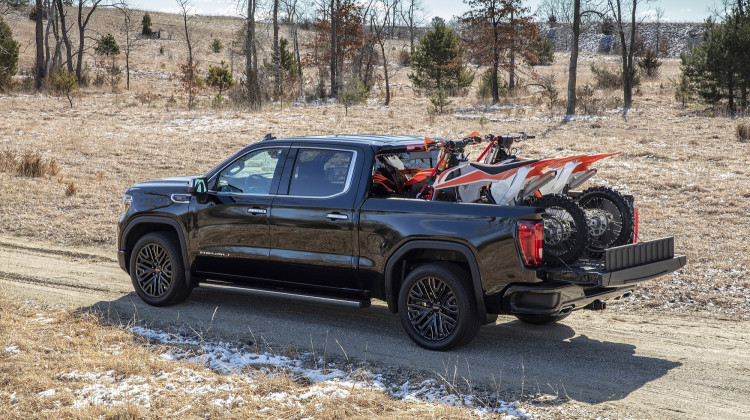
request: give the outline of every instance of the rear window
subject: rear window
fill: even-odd
[[[341,194],[347,190],[351,181],[351,170],[354,163],[354,151],[349,151],[322,149],[299,149],[295,162],[290,183],[289,195],[293,196],[316,197],[327,197]]]

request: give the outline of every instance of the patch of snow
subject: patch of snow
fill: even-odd
[[[45,398],[49,398],[54,396],[56,392],[55,389],[48,389],[50,390],[43,391],[38,393],[37,395],[40,397]]]
[[[4,349],[6,353],[16,354],[20,353],[20,351],[18,347],[15,343],[12,343]]]
[[[129,327],[132,332],[162,344],[174,346],[159,356],[165,360],[195,363],[224,374],[236,374],[252,382],[252,374],[245,369],[249,366],[272,366],[274,370],[285,371],[307,379],[313,384],[301,393],[277,392],[264,396],[263,400],[280,402],[284,404],[295,405],[310,399],[347,398],[353,389],[365,389],[385,392],[395,398],[417,402],[424,402],[456,406],[464,406],[475,410],[479,413],[489,413],[504,414],[510,419],[531,417],[528,413],[518,406],[518,402],[497,401],[495,406],[489,408],[474,396],[453,393],[436,380],[427,380],[414,385],[409,382],[398,384],[389,381],[381,375],[360,369],[355,372],[347,372],[330,363],[326,365],[322,359],[317,360],[316,366],[326,366],[322,369],[307,367],[303,361],[266,352],[262,353],[251,351],[247,346],[221,342],[200,342],[182,335],[166,333],[139,326]],[[243,402],[242,398],[234,394],[234,386],[227,384],[215,386],[204,384],[205,378],[196,372],[188,369],[181,369],[170,374],[164,373],[158,378],[169,378],[171,382],[166,385],[166,389],[174,389],[174,381],[183,384],[179,387],[188,394],[199,395],[221,392],[230,393],[227,397],[211,399],[213,405],[226,407]],[[87,401],[98,403],[111,403],[118,400],[117,396],[123,387],[134,392],[143,389],[133,385],[134,380],[122,381],[118,389],[102,387],[91,388],[83,392]],[[149,403],[148,395],[144,394],[144,402]],[[302,355],[314,360],[312,354]]]

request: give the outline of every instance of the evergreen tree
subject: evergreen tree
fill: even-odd
[[[728,110],[732,113],[736,112],[738,98],[742,109],[747,108],[747,93],[750,86],[750,18],[736,9],[726,16],[723,23],[717,23],[710,19],[706,22],[702,42],[689,50],[687,54],[681,54],[682,68],[682,77],[686,78],[692,90],[707,103],[714,105],[726,100]]]
[[[234,85],[233,75],[230,71],[226,63],[222,60],[220,66],[209,66],[208,75],[206,78],[206,84],[219,90],[217,98],[220,98],[224,90]]]
[[[0,92],[10,83],[10,78],[17,73],[18,67],[19,44],[13,39],[11,29],[0,15]]]
[[[414,71],[408,76],[415,86],[430,91],[453,91],[470,86],[473,80],[473,76],[468,70],[464,61],[464,51],[459,45],[457,36],[453,30],[446,26],[445,21],[433,19],[432,28],[426,32],[415,48],[414,54],[412,55],[411,66]]]
[[[152,21],[149,13],[145,13],[143,16],[142,21],[142,35],[150,36],[154,33],[151,27],[152,25]]]

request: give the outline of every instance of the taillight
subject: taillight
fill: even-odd
[[[542,265],[543,251],[543,221],[519,221],[517,225],[518,232],[517,239],[524,263],[528,267],[536,267]]]
[[[634,238],[633,243],[634,243],[638,242],[639,228],[639,211],[638,206],[634,205],[633,207],[634,221]]]

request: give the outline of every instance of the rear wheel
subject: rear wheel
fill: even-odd
[[[466,272],[454,264],[448,263],[425,264],[413,270],[406,278],[402,284],[399,295],[398,308],[400,317],[404,330],[414,342],[427,349],[442,351],[471,342],[478,332],[480,326],[476,304],[470,285],[470,279]]]
[[[515,314],[516,317],[523,322],[536,325],[545,325],[560,321],[564,319],[570,315],[570,313],[566,313],[568,314],[552,315],[524,314]]]
[[[151,305],[158,306],[165,306],[184,301],[190,293],[191,289],[186,286],[185,275],[182,257],[175,235],[161,232],[146,234],[137,241],[131,254],[130,263],[130,274],[135,291],[142,300]]]
[[[530,205],[545,208],[544,223],[544,262],[551,265],[562,265],[575,262],[582,254],[586,245],[588,234],[585,213],[581,208],[572,198],[557,194],[549,194],[536,200]]]
[[[607,248],[633,243],[634,229],[634,219],[632,207],[619,192],[613,189],[604,187],[592,187],[582,192],[578,202],[585,212],[589,232],[589,236],[585,250],[586,254],[596,258],[601,258]]]

